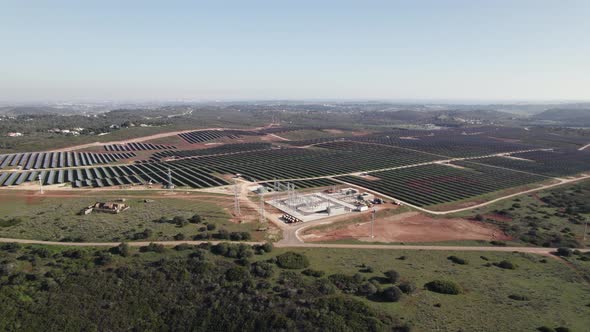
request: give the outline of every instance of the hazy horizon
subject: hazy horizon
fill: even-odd
[[[585,102],[590,100],[590,34],[590,3],[586,1],[559,2],[555,1],[496,1],[487,3],[468,1],[423,1],[409,3],[394,1],[337,1],[282,3],[267,1],[208,3],[183,1],[161,2],[142,1],[83,3],[73,1],[29,2],[6,1],[0,14],[3,65],[0,69],[0,102],[31,103],[70,101],[86,102],[261,101],[286,100],[416,102],[451,103],[542,103]]]

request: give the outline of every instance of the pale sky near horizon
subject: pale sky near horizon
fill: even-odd
[[[137,1],[133,0],[43,1],[0,1],[0,101],[90,100],[255,99],[426,99],[474,100],[590,100],[590,1],[505,0],[325,1],[258,1]]]

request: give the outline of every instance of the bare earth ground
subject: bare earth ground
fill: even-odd
[[[374,229],[375,238],[370,239],[371,229],[370,222],[348,225],[344,227],[330,230],[311,229],[301,236],[303,240],[307,242],[330,241],[346,239],[357,239],[362,241],[379,242],[434,242],[458,240],[506,240],[511,239],[500,230],[493,226],[478,222],[459,218],[445,219],[434,219],[418,212],[406,212],[401,214],[386,217],[375,222]]]

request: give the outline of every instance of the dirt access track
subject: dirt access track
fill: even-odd
[[[443,219],[435,219],[418,212],[406,212],[399,214],[375,220],[374,231],[375,238],[370,239],[371,229],[370,221],[357,224],[349,224],[338,228],[338,223],[327,229],[309,229],[304,231],[300,238],[306,242],[331,241],[349,239],[372,242],[437,242],[459,240],[507,240],[511,238],[494,226],[461,218]]]

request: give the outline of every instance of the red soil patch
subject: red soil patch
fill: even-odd
[[[493,225],[459,218],[449,219],[435,219],[416,212],[408,212],[376,220],[374,227],[375,239],[370,238],[371,227],[369,221],[359,224],[347,225],[341,228],[329,230],[310,230],[302,237],[306,242],[327,241],[346,239],[357,239],[363,241],[394,242],[435,242],[459,240],[507,240],[511,238]]]

